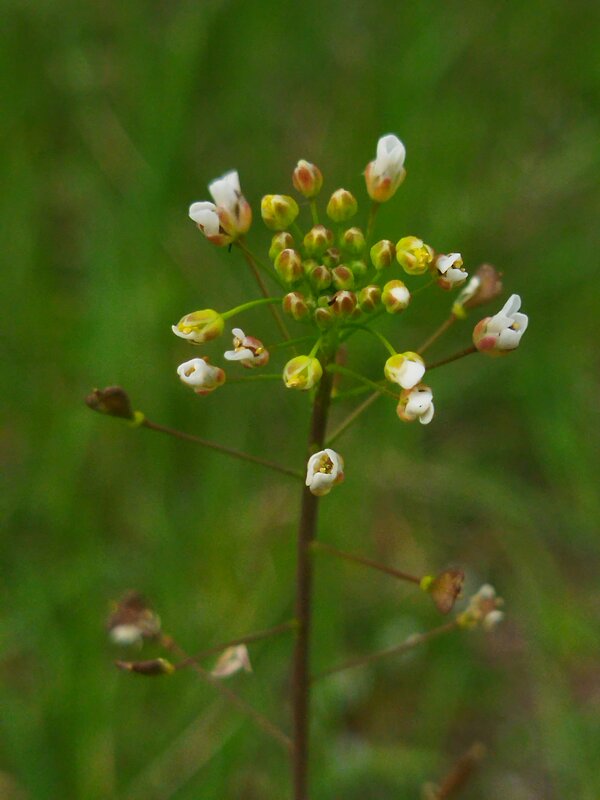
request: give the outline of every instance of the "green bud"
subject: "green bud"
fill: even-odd
[[[379,305],[381,301],[381,290],[379,286],[372,284],[361,289],[358,295],[358,301],[360,309],[365,312],[368,313],[376,309]]]
[[[330,307],[336,316],[343,318],[347,318],[355,316],[360,313],[357,307],[357,298],[354,292],[343,290],[336,293],[330,302]]]
[[[296,250],[290,249],[285,249],[279,253],[275,260],[275,267],[276,271],[283,281],[292,285],[300,281],[304,276],[304,271],[300,254]]]
[[[354,274],[346,265],[340,265],[332,270],[333,281],[334,287],[338,290],[354,289]]]
[[[332,327],[335,322],[335,316],[331,308],[326,306],[324,307],[318,307],[315,311],[313,316],[318,327],[322,330],[326,330]]]
[[[315,225],[305,236],[303,242],[307,255],[320,257],[328,248],[332,246],[334,239],[333,232],[322,225]]]
[[[296,219],[299,213],[299,207],[293,197],[282,195],[267,195],[262,198],[261,205],[261,214],[266,226],[274,230],[282,231],[288,228]]]
[[[370,256],[372,264],[377,270],[381,270],[387,268],[393,263],[396,253],[396,248],[393,242],[386,240],[381,240],[373,245],[370,250]]]
[[[332,247],[325,251],[323,258],[323,262],[327,267],[331,268],[335,267],[339,265],[341,261],[341,254],[338,248]]]
[[[434,252],[431,247],[415,236],[407,236],[398,241],[396,247],[396,258],[398,262],[408,274],[415,275],[423,274],[427,271],[433,260]]]
[[[367,265],[363,260],[354,260],[349,263],[349,267],[353,273],[356,280],[359,281],[365,276],[368,270]]]
[[[347,190],[340,188],[332,194],[327,205],[326,212],[330,219],[336,222],[345,222],[356,214],[358,206],[355,197]]]
[[[366,241],[363,233],[361,229],[357,227],[352,227],[343,232],[340,237],[340,244],[351,256],[362,256],[366,248]]]
[[[310,271],[309,278],[310,282],[314,289],[319,292],[324,290],[331,286],[332,280],[332,272],[324,265],[317,265]]]
[[[280,231],[273,236],[269,252],[269,257],[273,262],[281,252],[286,249],[290,249],[294,247],[294,240],[290,232]]]
[[[296,320],[299,321],[305,318],[309,313],[310,309],[308,301],[302,293],[298,292],[290,292],[283,298],[282,305],[284,312]]]

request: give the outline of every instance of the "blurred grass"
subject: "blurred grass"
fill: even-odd
[[[320,163],[330,189],[342,184],[362,197],[361,173],[381,132],[396,131],[408,145],[408,180],[377,221],[381,236],[417,233],[441,249],[461,250],[468,265],[488,259],[504,270],[507,290],[521,292],[532,323],[519,353],[503,361],[460,362],[435,376],[437,422],[426,431],[400,425],[383,400],[340,443],[348,464],[347,484],[327,500],[321,535],[336,545],[378,556],[413,570],[463,563],[472,583],[491,579],[507,600],[508,623],[495,635],[446,638],[409,657],[326,681],[315,691],[315,799],[416,797],[422,781],[437,778],[474,739],[487,743],[490,756],[464,796],[508,799],[598,798],[600,751],[598,465],[598,269],[599,13],[588,2],[374,3],[179,2],[86,4],[8,0],[3,5],[1,205],[5,363],[2,451],[5,481],[1,631],[2,653],[0,785],[6,798],[207,798],[280,798],[288,795],[286,758],[189,674],[147,683],[114,673],[102,626],[109,600],[132,586],[151,596],[167,627],[190,649],[276,622],[289,613],[293,572],[294,485],[207,453],[96,417],[83,409],[82,398],[92,386],[121,382],[152,419],[295,464],[302,458],[308,400],[271,387],[227,388],[199,402],[176,382],[173,369],[189,352],[167,328],[185,312],[203,306],[226,307],[256,292],[240,259],[207,245],[186,218],[187,203],[205,197],[208,180],[235,166],[255,210],[262,193],[289,190],[289,171],[299,156]],[[387,644],[437,621],[422,598],[395,584],[322,559],[318,566],[316,666]],[[273,718],[287,724],[285,669],[289,641],[257,647],[255,677],[239,689]],[[448,297],[430,297],[426,314],[412,314],[411,345],[444,315]],[[457,328],[437,350],[441,355],[467,339],[467,331]],[[369,341],[359,346],[356,358],[375,374]],[[261,247],[269,238],[258,223],[252,237]]]

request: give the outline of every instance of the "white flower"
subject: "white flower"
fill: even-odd
[[[239,328],[234,328],[232,331],[234,337],[233,342],[234,349],[224,352],[225,359],[231,361],[240,361],[243,366],[250,368],[266,365],[269,359],[269,353],[264,346],[262,342],[254,337],[248,336]]]
[[[384,372],[386,378],[391,382],[396,383],[406,390],[411,389],[419,383],[425,373],[425,365],[423,360],[419,354],[412,352],[407,352],[392,356],[386,361]]]
[[[409,390],[403,390],[400,396],[400,400],[397,411],[399,417],[405,421],[413,421],[418,419],[421,424],[429,424],[434,416],[434,408],[432,390],[423,384],[420,384]]]
[[[214,203],[206,201],[196,202],[190,206],[189,215],[209,240],[217,245],[223,246],[228,244],[248,230],[251,224],[252,216],[251,208],[241,192],[239,178],[237,171],[231,171],[211,182],[208,187]]]
[[[308,486],[312,495],[321,496],[328,494],[334,485],[343,481],[344,477],[344,464],[343,459],[340,454],[330,449],[326,449],[316,453],[310,457],[307,466],[306,486]]]
[[[405,147],[398,137],[393,134],[387,134],[378,140],[375,159],[366,166],[365,176],[368,193],[375,202],[384,202],[392,197],[401,183],[405,176],[404,162],[406,155]]]
[[[445,255],[439,255],[435,261],[435,266],[439,275],[438,280],[438,285],[445,289],[451,289],[462,284],[467,279],[468,275],[467,271],[463,268],[463,261],[460,253],[452,253]]]
[[[211,673],[213,677],[222,678],[228,677],[242,670],[252,673],[252,669],[246,645],[241,645],[233,646],[226,649],[221,655],[217,661]]]
[[[189,216],[198,226],[207,238],[213,237],[219,234],[220,224],[215,204],[207,201],[193,202],[189,208]]]
[[[478,350],[484,352],[497,351],[501,352],[514,350],[518,347],[520,340],[528,325],[528,315],[519,312],[521,304],[521,297],[514,293],[507,301],[501,311],[492,317],[488,317],[480,321],[476,326],[473,333],[473,340]]]
[[[223,370],[215,366],[209,364],[205,359],[199,358],[194,358],[178,366],[177,372],[182,382],[193,388],[196,393],[202,395],[207,394],[217,388],[225,382],[225,374]]]
[[[235,212],[235,207],[241,196],[241,190],[238,172],[233,170],[214,180],[208,186],[209,191],[216,205],[227,210],[231,213]]]

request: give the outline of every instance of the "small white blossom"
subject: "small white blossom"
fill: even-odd
[[[493,351],[510,351],[517,348],[521,338],[528,326],[528,315],[519,312],[521,304],[521,297],[514,293],[507,301],[501,311],[495,315],[481,320],[476,326],[473,333],[473,340],[477,348],[482,352]]]
[[[328,494],[335,484],[342,482],[344,477],[344,464],[343,459],[340,454],[330,449],[326,449],[316,453],[310,457],[307,466],[306,484],[313,495],[320,496]]]
[[[397,412],[399,417],[405,421],[413,421],[418,419],[421,424],[429,424],[434,416],[434,408],[432,390],[427,386],[420,384],[409,390],[403,390],[401,394]]]
[[[464,269],[462,257],[460,253],[450,253],[450,254],[438,256],[435,261],[435,267],[438,273],[438,285],[445,289],[451,289],[464,283],[468,276],[468,272]]]
[[[246,645],[241,645],[233,646],[226,649],[220,656],[211,672],[213,677],[222,678],[226,678],[242,670],[252,673],[252,669]]]
[[[240,361],[243,366],[250,368],[266,365],[269,359],[269,353],[266,349],[261,341],[253,337],[248,336],[239,328],[232,329],[233,337],[233,350],[229,350],[224,353],[225,359],[231,361]]]
[[[209,393],[224,383],[225,379],[225,374],[223,370],[215,366],[209,364],[205,359],[199,358],[194,358],[178,366],[177,373],[183,383],[193,388],[196,393],[201,395]]]
[[[425,365],[421,356],[413,352],[407,352],[392,356],[387,360],[384,369],[385,377],[391,382],[396,383],[404,389],[411,389],[419,383],[425,373]]]

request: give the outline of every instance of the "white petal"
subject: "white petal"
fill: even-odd
[[[173,325],[172,328],[173,333],[177,336],[192,342],[197,342],[196,335],[196,331],[193,330],[187,333],[182,331],[175,325]]]
[[[425,373],[425,367],[423,363],[409,359],[405,359],[398,371],[398,379],[397,381],[402,388],[407,389],[411,389],[421,381],[421,379]]]
[[[208,187],[209,191],[217,206],[225,207],[225,209],[232,210],[238,200],[241,193],[239,181],[239,177],[237,171],[230,171],[220,178],[213,181]]]
[[[426,412],[422,414],[419,418],[419,422],[424,425],[429,424],[434,416],[434,404],[431,402]]]
[[[113,627],[108,634],[112,642],[119,645],[132,645],[138,643],[142,638],[142,633],[139,628],[139,627],[133,624],[123,624]]]
[[[211,673],[215,677],[223,678],[228,677],[243,669],[248,672],[252,671],[247,648],[245,645],[238,645],[226,649],[221,655]]]
[[[440,255],[436,260],[435,265],[439,273],[443,275],[459,261],[462,266],[462,258],[460,253],[452,253],[445,255]]]
[[[239,348],[241,349],[226,351],[224,354],[224,358],[227,360],[232,361],[253,360],[255,356],[254,355],[253,351],[248,348]]]
[[[376,153],[375,170],[377,174],[381,174],[385,173],[392,177],[400,172],[403,166],[406,154],[405,147],[399,138],[393,134],[383,135],[378,141]]]
[[[218,234],[220,227],[219,219],[217,214],[215,205],[210,202],[196,202],[191,205],[189,209],[189,215],[192,220],[203,229],[203,232],[208,236],[210,236]]]
[[[232,331],[233,336],[241,340],[245,339],[245,335],[242,329],[238,328],[233,328]]]
[[[334,481],[333,475],[318,472],[313,475],[309,484],[311,492],[317,496],[321,496],[328,493],[332,488]]]
[[[394,287],[390,292],[393,298],[399,303],[403,305],[407,305],[410,301],[410,294],[409,290],[405,287]]]
[[[444,277],[453,285],[463,282],[468,278],[468,274],[465,270],[450,268],[446,273]]]

